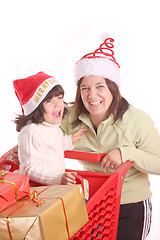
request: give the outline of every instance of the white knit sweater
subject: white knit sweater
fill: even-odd
[[[52,125],[45,122],[41,124],[32,124],[34,123],[29,124],[22,129],[19,135],[18,142],[18,155],[20,163],[19,173],[23,174],[28,175],[30,180],[45,185],[51,185],[60,184],[61,178],[65,170],[64,150],[71,149],[75,146],[72,145],[71,136],[64,136],[61,130],[58,125]]]

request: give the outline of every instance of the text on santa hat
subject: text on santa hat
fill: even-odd
[[[57,83],[56,79],[52,78],[48,78],[50,79],[45,80],[40,86],[35,94],[34,99],[37,103],[38,103],[43,94],[48,87],[53,84],[55,85],[56,81]]]

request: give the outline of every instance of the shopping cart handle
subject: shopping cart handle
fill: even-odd
[[[68,150],[64,152],[64,157],[67,158],[73,159],[86,161],[97,162],[101,162],[103,158],[106,154],[107,153],[103,153],[89,152],[85,152],[73,150]]]
[[[120,174],[122,179],[123,179],[128,171],[132,165],[132,162],[128,160],[125,162],[116,169],[115,172],[119,173]]]
[[[80,184],[82,188],[83,192],[84,196],[85,195],[84,190],[84,178],[82,176],[78,175],[72,175],[75,177],[76,183],[76,184]]]
[[[120,195],[121,194],[121,190],[123,183],[125,177],[128,171],[131,167],[132,166],[132,162],[128,160],[125,162],[120,166],[116,169],[114,173],[117,174],[119,181],[118,179],[119,187],[117,191],[117,195]]]
[[[13,172],[15,170],[19,169],[19,165],[15,164],[13,160],[12,159],[12,155],[13,149],[11,149],[5,153],[0,159],[0,168],[4,169],[3,168],[8,171]]]

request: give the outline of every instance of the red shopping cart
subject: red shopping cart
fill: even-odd
[[[127,161],[111,174],[106,174],[94,172],[80,171],[75,170],[78,173],[77,178],[77,184],[83,184],[83,179],[88,180],[89,184],[89,199],[86,205],[89,218],[89,222],[82,227],[74,236],[72,236],[71,240],[96,240],[100,239],[107,240],[116,240],[118,222],[120,203],[122,187],[125,175],[132,164],[130,161]],[[104,155],[105,154],[85,153],[87,152],[65,151],[65,158],[71,158],[80,160],[100,162]],[[11,158],[12,149],[6,153],[0,158],[0,168],[11,172],[18,169],[18,165],[15,165]]]

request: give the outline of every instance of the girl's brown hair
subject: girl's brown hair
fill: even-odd
[[[112,81],[108,79],[105,79],[107,85],[110,91],[113,96],[113,100],[108,110],[107,109],[107,114],[108,118],[111,114],[112,115],[114,120],[113,123],[114,124],[117,120],[122,118],[123,114],[126,112],[129,107],[130,104],[128,103],[126,99],[121,96],[118,85]],[[76,109],[76,113],[77,115],[78,116],[83,113],[89,113],[87,109],[85,107],[82,100],[80,91],[80,87],[82,80],[83,79],[80,79],[77,84],[77,89],[75,102],[74,102]],[[76,126],[80,123],[80,121],[77,116],[77,119],[73,122],[73,126],[75,127]]]
[[[61,85],[57,85],[51,89],[43,100],[39,105],[32,113],[27,116],[23,115],[17,115],[17,116],[14,121],[16,124],[16,130],[19,132],[25,126],[30,123],[33,123],[38,124],[43,122],[44,121],[43,118],[44,109],[43,104],[44,102],[49,100],[54,96],[56,97],[61,95],[64,96],[64,91]],[[63,118],[67,111],[67,104],[65,103]]]

